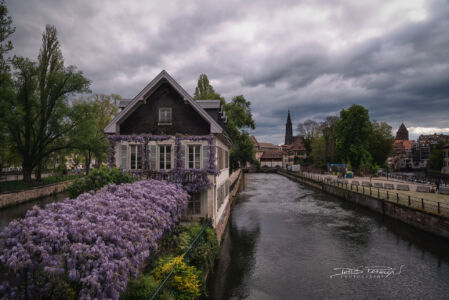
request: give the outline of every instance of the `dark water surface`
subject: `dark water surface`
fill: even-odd
[[[5,208],[0,208],[0,232],[13,220],[19,218],[23,218],[28,210],[32,208],[32,207],[36,205],[40,207],[44,207],[47,203],[57,202],[61,201],[67,197],[66,193],[60,193],[53,195],[49,196],[27,202],[17,205]]]
[[[276,174],[245,174],[245,187],[236,200],[222,246],[219,263],[208,281],[209,299],[415,299],[449,299],[449,242],[372,212],[329,195],[316,191]],[[393,268],[396,273],[384,278],[369,278],[365,266],[380,266]],[[333,268],[359,268],[363,273],[354,277],[331,276],[342,272]]]

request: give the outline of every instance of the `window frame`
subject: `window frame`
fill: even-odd
[[[185,145],[187,152],[186,150],[185,157],[185,168],[187,169],[199,169],[203,168],[202,164],[203,154],[203,144],[195,143],[188,143]],[[190,165],[190,146],[199,146],[199,168],[195,168],[195,166],[192,168],[190,168],[189,163]],[[194,154],[194,159],[193,164],[195,164],[195,156],[196,152],[194,150],[193,156]]]
[[[158,144],[157,153],[157,164],[158,170],[160,170],[169,171],[173,169],[173,144]],[[167,154],[166,147],[167,147],[170,146],[170,167],[171,168],[167,169]],[[161,148],[164,147],[164,168],[161,168]]]
[[[173,116],[173,112],[171,107],[160,107],[158,111],[158,125],[170,125],[172,124]],[[170,119],[168,120],[162,119],[161,116],[164,115],[165,117],[165,113],[163,113],[167,111],[169,112]]]
[[[130,170],[142,170],[143,168],[143,155],[141,155],[140,160],[141,158],[140,167],[141,168],[138,168],[139,154],[140,156],[139,146],[143,148],[143,144],[133,143],[129,144],[127,144],[127,153],[128,151],[127,160],[127,169]],[[132,164],[131,163],[131,157],[133,153],[132,152],[133,147],[135,147],[136,150],[135,155],[136,155],[135,166],[137,168],[133,168]]]

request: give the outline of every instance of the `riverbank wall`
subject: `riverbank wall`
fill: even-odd
[[[287,172],[283,170],[277,170],[277,173],[292,180],[320,190],[345,200],[362,206],[381,214],[403,222],[407,224],[438,236],[449,239],[449,219],[445,217],[401,204],[376,198],[377,197],[348,190],[338,186],[333,185],[300,175],[296,173]]]
[[[0,208],[8,207],[30,201],[36,199],[49,196],[55,194],[65,191],[65,190],[75,179],[71,180],[65,181],[43,186],[35,187],[28,189],[20,191],[5,193],[0,194]]]
[[[222,238],[226,228],[231,213],[231,209],[234,203],[235,198],[239,190],[244,174],[241,168],[233,172],[230,176],[229,182],[231,183],[230,185],[229,200],[226,204],[225,210],[223,215],[220,221],[215,228],[218,240],[221,245]]]

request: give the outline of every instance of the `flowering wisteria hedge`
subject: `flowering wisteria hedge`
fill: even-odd
[[[7,271],[1,273],[0,293],[5,299],[31,297],[48,293],[54,294],[55,286],[70,286],[81,299],[118,299],[121,292],[125,290],[129,278],[135,277],[147,257],[156,250],[158,241],[164,233],[174,229],[184,209],[189,196],[180,185],[172,184],[162,181],[150,180],[120,185],[109,185],[94,193],[85,193],[73,200],[67,199],[62,202],[47,205],[44,210],[36,207],[29,211],[24,219],[11,222],[0,235],[0,269]],[[64,281],[65,285],[58,284],[51,280],[44,284],[41,283],[43,277],[35,274],[45,274],[45,278],[57,278]]]

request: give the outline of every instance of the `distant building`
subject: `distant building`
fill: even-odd
[[[261,157],[260,161],[262,167],[266,166],[267,167],[282,167],[283,161],[283,152],[278,150],[276,151],[265,151]]]
[[[280,151],[281,155],[280,160],[280,166],[282,166],[282,152],[281,152],[282,148],[279,146],[272,144],[273,143],[259,142],[257,141],[256,137],[252,136],[250,137],[253,142],[255,150],[256,155],[256,159],[261,163],[261,166],[267,166],[271,167],[272,166],[274,167],[279,164],[278,161],[278,154]]]
[[[408,131],[405,126],[402,122],[397,132],[395,140],[409,140],[409,135]]]
[[[293,143],[299,138],[304,138],[301,136],[293,136],[293,131],[290,112],[288,109],[288,114],[287,118],[285,136],[285,145],[289,145]]]
[[[408,130],[402,122],[396,134],[396,138],[393,145],[394,150],[393,155],[389,160],[391,167],[395,170],[415,170],[427,168],[431,154],[435,145],[441,142],[445,143],[449,143],[449,136],[442,134],[424,135],[420,135],[417,141],[409,140]]]
[[[304,136],[293,136],[293,131],[290,112],[288,109],[288,114],[287,118],[285,136],[285,143],[282,147],[283,155],[283,167],[291,166],[295,164],[295,160],[302,159],[306,158],[307,156],[306,150],[304,144]]]
[[[413,161],[412,156],[414,144],[414,140],[409,140],[409,136],[408,131],[403,122],[401,124],[396,134],[395,140],[393,144],[393,153],[392,158],[388,160],[391,167],[395,170],[405,170],[413,168]]]
[[[443,166],[441,170],[441,173],[444,174],[449,174],[449,143],[443,147]]]
[[[307,157],[306,149],[304,143],[304,138],[301,136],[297,136],[292,144],[283,146],[283,167],[286,168],[287,166],[291,166],[295,164],[299,164],[296,160],[308,158]]]

